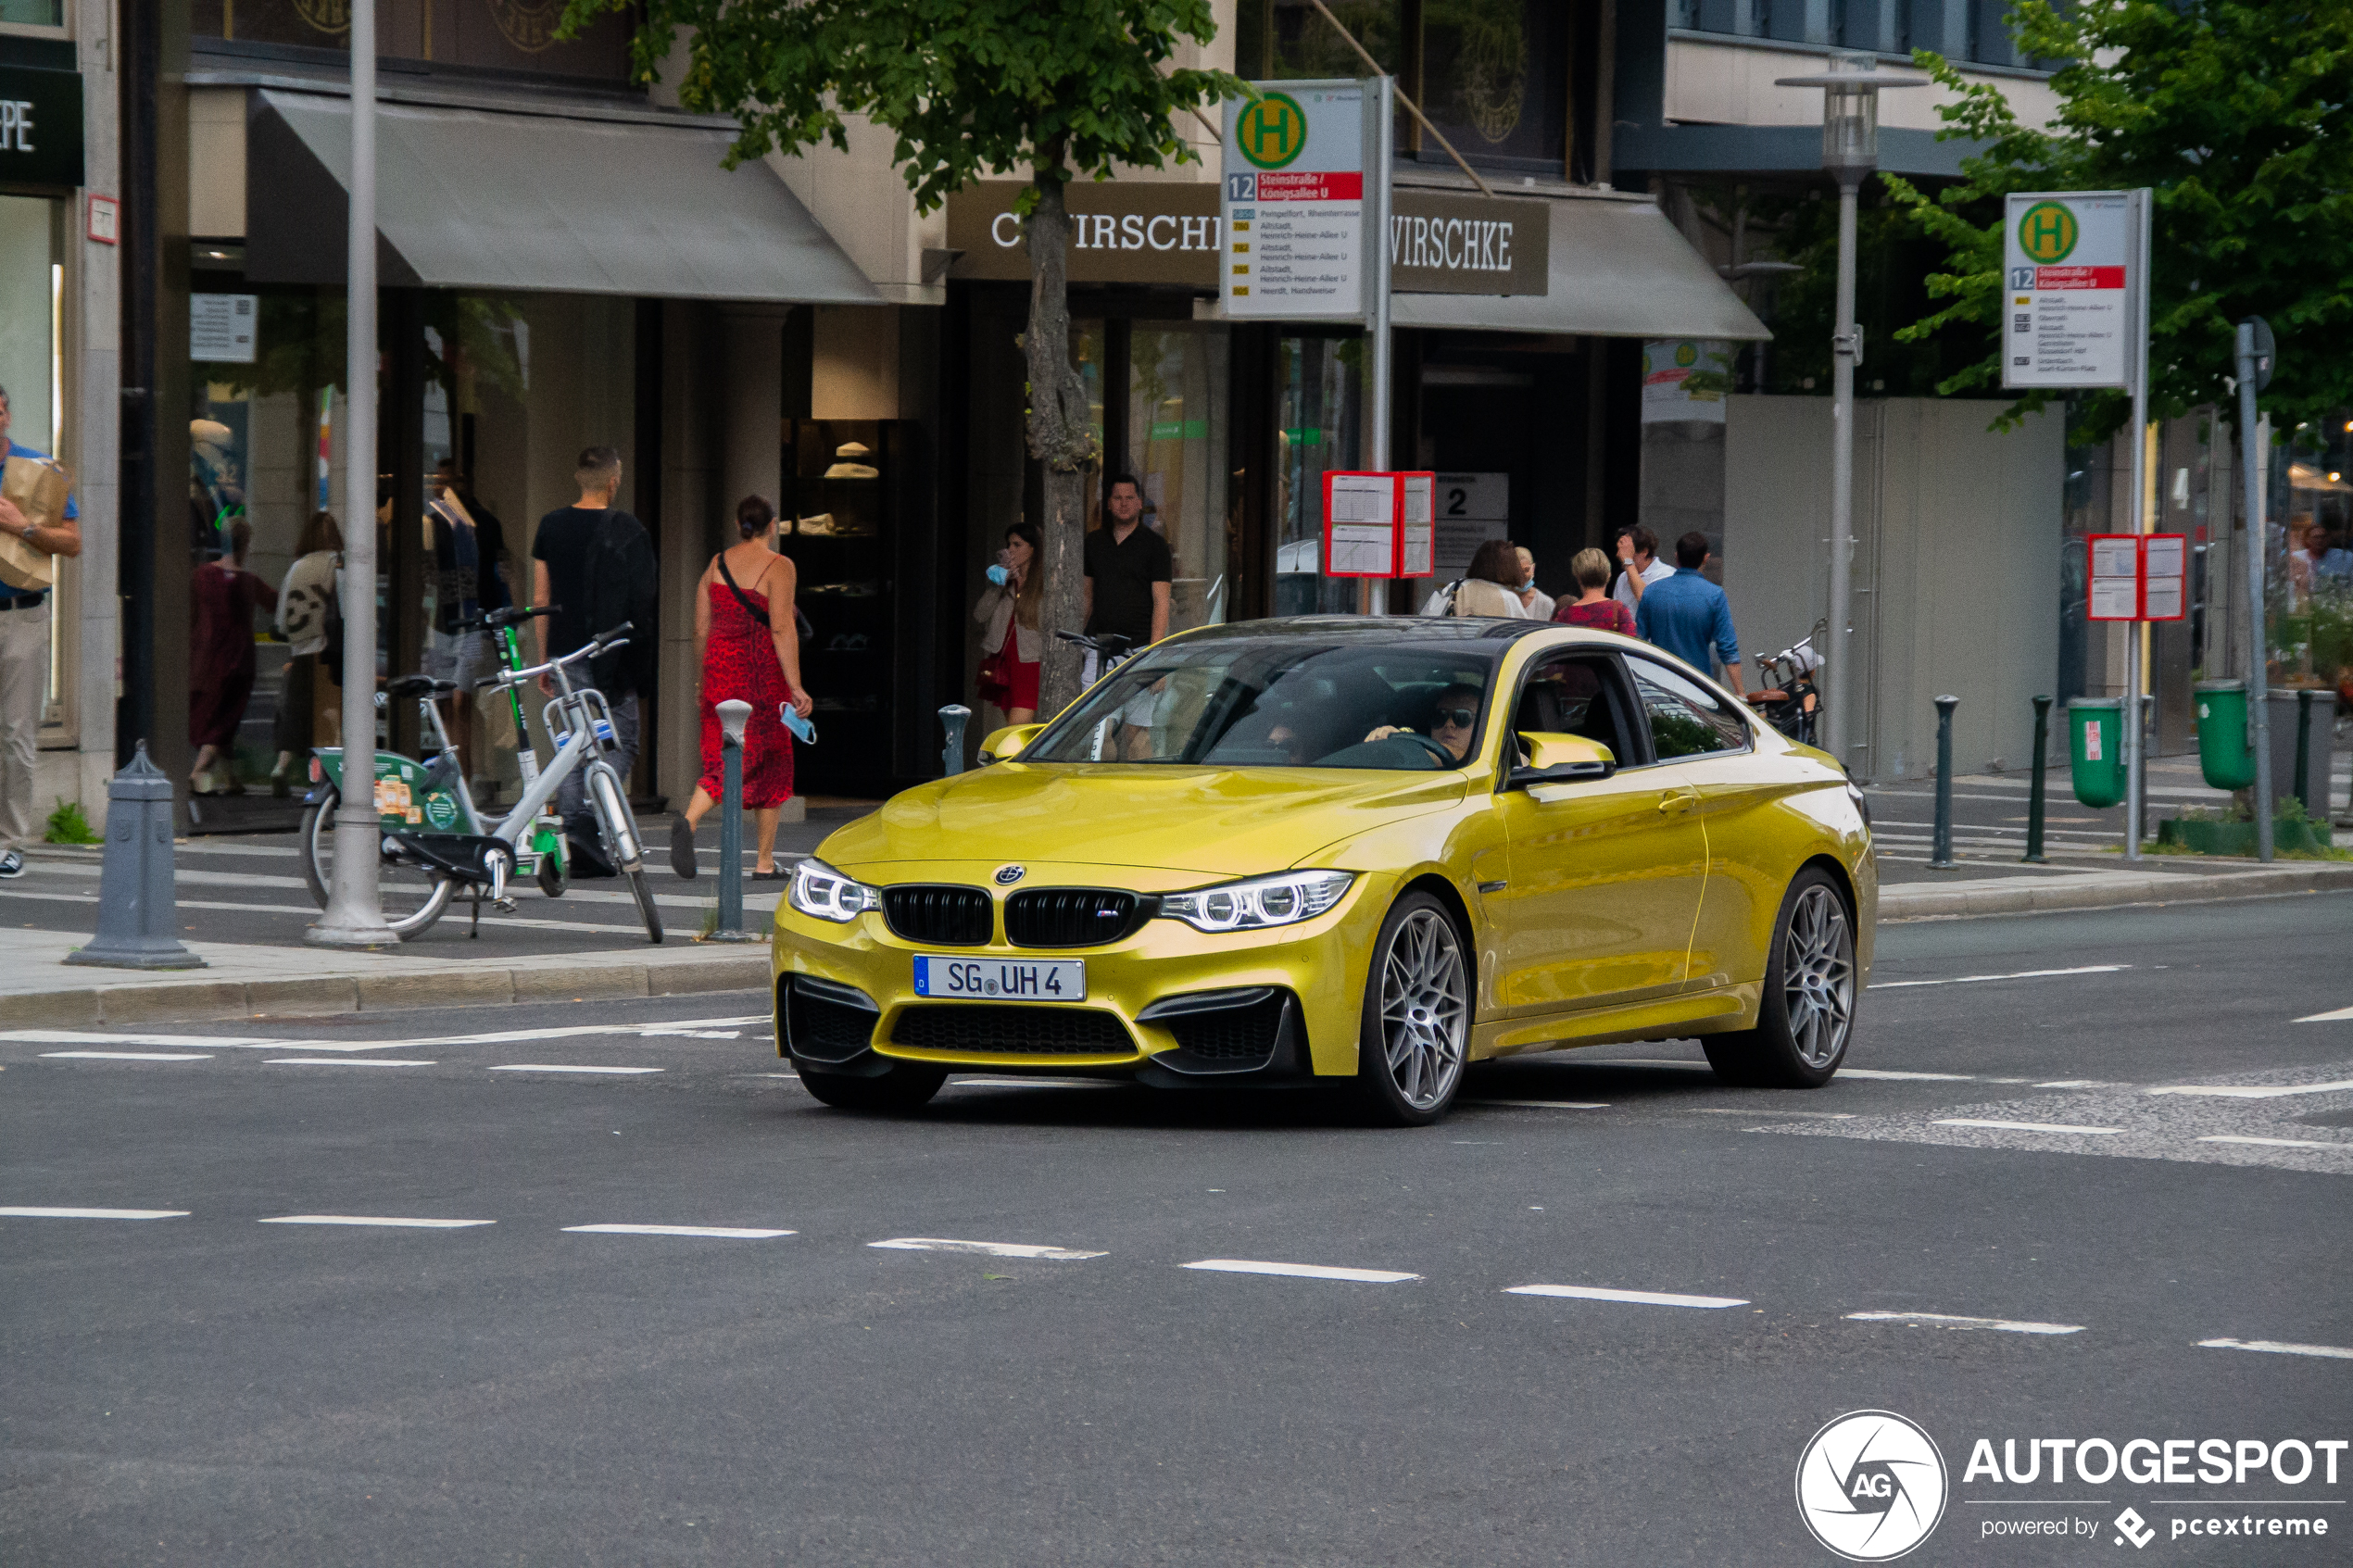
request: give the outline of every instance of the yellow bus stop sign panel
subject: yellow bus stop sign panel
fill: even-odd
[[[2080,237],[2080,225],[2073,212],[2061,203],[2049,201],[2033,204],[2020,217],[2019,239],[2021,250],[2032,260],[2041,265],[2057,265],[2073,251]]]
[[[1282,93],[1270,93],[1245,107],[1237,119],[1235,133],[1239,151],[1252,165],[1264,169],[1280,169],[1303,153],[1307,138],[1305,113],[1295,100]]]

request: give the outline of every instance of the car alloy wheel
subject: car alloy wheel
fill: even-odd
[[[1401,902],[1386,924],[1369,978],[1361,1073],[1377,1109],[1395,1122],[1422,1125],[1441,1116],[1454,1096],[1465,1065],[1469,1028],[1470,972],[1454,922],[1435,899],[1418,893]]]
[[[1831,887],[1818,883],[1803,888],[1790,916],[1781,956],[1782,997],[1793,1052],[1808,1069],[1822,1071],[1837,1060],[1845,1047],[1853,1022],[1855,989],[1855,947],[1853,931],[1841,900]]]

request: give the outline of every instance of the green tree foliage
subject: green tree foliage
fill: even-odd
[[[1086,399],[1069,352],[1066,254],[1071,231],[1063,188],[1074,175],[1109,180],[1119,166],[1155,168],[1193,157],[1175,128],[1175,119],[1242,91],[1230,73],[1169,67],[1183,40],[1206,42],[1215,34],[1211,0],[646,0],[632,47],[636,72],[652,81],[686,30],[687,63],[676,88],[686,107],[732,116],[741,128],[730,162],[829,144],[847,153],[844,115],[862,116],[895,133],[894,157],[923,212],[984,175],[1027,169],[1033,184],[1019,207],[1026,224],[1034,288],[1025,350],[1031,376],[1028,445],[1047,469],[1044,565],[1047,622],[1062,628],[1079,624],[1085,466],[1098,456]],[[1076,652],[1050,640],[1041,689],[1042,709],[1054,712],[1077,695]],[[572,33],[638,0],[567,0],[564,28]]]
[[[2268,318],[2281,340],[2279,374],[2262,398],[2263,410],[2292,423],[2353,400],[2353,4],[2346,0],[2079,0],[2063,14],[2046,0],[2019,0],[2008,15],[2022,55],[2070,61],[2050,79],[2061,107],[2047,130],[2022,123],[1993,83],[1972,82],[1941,56],[1921,51],[1915,61],[1960,96],[1941,111],[1952,134],[1991,144],[1963,162],[1964,178],[1932,200],[1894,175],[1886,182],[1925,231],[1947,249],[1949,270],[1930,276],[1931,295],[1950,301],[1901,334],[1915,341],[1959,321],[1991,333],[2000,319],[2001,197],[2015,191],[2151,188],[2155,194],[2151,306],[2151,414],[2163,419],[2208,402],[2236,411],[2224,382],[2233,372],[2234,322],[2253,313]],[[2129,419],[2129,399],[2111,391],[2077,404],[2075,436],[2096,441]],[[1945,394],[2000,386],[1999,348],[1939,384]],[[2063,395],[2031,393],[2006,411],[2011,420]]]

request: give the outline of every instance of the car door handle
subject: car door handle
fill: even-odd
[[[1700,798],[1698,791],[1688,789],[1676,789],[1667,792],[1662,796],[1658,803],[1658,810],[1663,814],[1687,809],[1696,805]]]

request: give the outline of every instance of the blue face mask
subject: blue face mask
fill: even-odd
[[[991,583],[1001,586],[1011,583],[1011,573],[1005,566],[999,564],[993,564],[987,569],[987,577]]]

